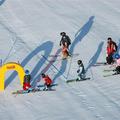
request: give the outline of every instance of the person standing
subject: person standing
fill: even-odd
[[[69,56],[70,56],[69,51],[69,46],[71,43],[71,41],[68,35],[67,36],[65,32],[61,32],[60,34],[62,37],[60,42],[60,46],[62,46],[62,58],[65,59]]]
[[[107,43],[107,55],[106,60],[107,64],[113,64],[114,63],[113,56],[116,51],[117,53],[117,48],[118,48],[116,43],[112,40],[113,39],[109,37]]]
[[[60,46],[63,45],[64,46],[65,45],[69,50],[69,45],[71,44],[71,40],[69,36],[68,35],[67,36],[65,32],[61,32],[60,34],[62,37],[60,42]]]
[[[114,72],[115,70],[115,74],[120,74],[120,56],[117,52],[117,54],[115,54],[113,58],[115,59],[115,66],[114,64],[115,67]]]

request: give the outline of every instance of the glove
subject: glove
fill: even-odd
[[[81,72],[79,71],[81,70],[77,70],[77,73]]]

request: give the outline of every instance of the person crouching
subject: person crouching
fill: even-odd
[[[26,90],[30,90],[31,86],[30,84],[31,76],[28,69],[27,71],[26,69],[25,73],[23,85],[23,90],[28,91]]]
[[[51,78],[47,75],[46,76],[43,72],[41,75],[43,80],[44,80],[45,83],[44,84],[45,86],[43,90],[50,90],[51,88],[52,82]]]

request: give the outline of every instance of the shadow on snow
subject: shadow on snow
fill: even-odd
[[[0,6],[6,1],[4,0],[0,0]]]
[[[53,46],[53,42],[49,41],[46,42],[39,46],[28,55],[21,63],[21,64],[24,68],[25,66],[33,57],[39,53],[39,52],[44,51],[44,55],[47,57],[48,57],[52,50]],[[36,75],[42,66],[45,62],[46,61],[42,56],[39,61],[34,68],[31,73],[31,75],[33,79],[31,80],[34,80],[35,75]],[[10,76],[5,82],[5,87],[6,87],[13,81],[17,74],[16,72],[13,72]]]
[[[89,61],[88,66],[86,68],[86,73],[90,67],[97,62],[97,61],[102,50],[102,48],[104,44],[104,42],[101,42],[99,45],[97,50],[93,56]]]
[[[70,49],[70,53],[73,54],[75,46],[87,35],[90,30],[92,26],[94,21],[92,20],[94,20],[94,16],[91,16],[89,19],[77,33],[76,32],[75,38],[71,45]],[[60,68],[58,73],[56,74],[53,80],[55,82],[57,78],[64,74],[65,71],[67,66],[67,60],[63,60]],[[67,80],[67,77],[66,78]]]

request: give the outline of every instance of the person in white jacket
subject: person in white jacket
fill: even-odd
[[[78,71],[77,69],[78,76],[76,80],[76,81],[83,80],[85,79],[86,75],[85,76],[85,71],[84,66],[82,60],[78,60],[77,62],[78,66]]]

